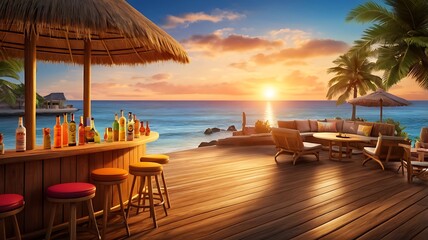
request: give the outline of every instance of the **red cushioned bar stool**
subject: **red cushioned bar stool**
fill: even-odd
[[[157,189],[160,194],[161,192],[159,181],[159,177],[164,169],[161,164],[150,162],[137,162],[139,163],[129,164],[129,173],[134,175],[129,198],[127,212],[127,217],[129,217],[129,212],[131,207],[142,208],[150,208],[150,214],[153,220],[154,227],[156,228],[158,227],[156,219],[154,198],[153,193],[152,178],[156,179],[155,180]],[[132,203],[133,191],[137,178],[140,178],[140,186],[138,192],[137,204]],[[141,200],[141,196],[144,195],[144,188],[146,182],[149,201],[149,205],[140,204]],[[155,205],[162,205],[166,216],[167,216],[167,211],[164,200],[162,194],[159,195],[160,201]],[[138,215],[138,209],[137,212]]]
[[[46,239],[50,239],[53,227],[55,216],[56,209],[58,204],[63,204],[70,203],[70,209],[69,232],[71,240],[76,240],[76,205],[77,203],[86,201],[89,214],[89,219],[93,221],[96,231],[98,239],[101,239],[95,217],[93,208],[92,199],[95,195],[96,189],[95,185],[89,183],[79,182],[73,182],[71,183],[65,183],[53,185],[47,188],[47,200],[53,203],[53,209],[51,210],[51,214],[47,231],[46,235]]]
[[[164,165],[169,163],[169,157],[168,155],[160,154],[149,154],[145,155],[140,158],[140,162],[153,162]],[[164,173],[164,171],[163,170],[161,176],[162,180],[162,182],[163,188],[162,186],[163,192],[163,194],[165,194],[166,201],[169,209],[171,206],[169,195],[165,178]]]
[[[116,185],[118,190],[119,199],[121,215],[123,216],[125,226],[128,237],[130,236],[130,232],[123,204],[121,188],[120,184],[126,181],[128,177],[128,171],[118,168],[102,168],[93,170],[91,174],[91,178],[96,184],[100,184],[105,186],[104,191],[104,199],[103,220],[102,239],[104,239],[107,231],[107,225],[108,217],[111,207],[111,198],[112,194],[113,186]]]
[[[15,233],[15,237],[20,240],[21,236],[19,227],[16,215],[23,210],[24,206],[24,201],[23,196],[22,196],[18,194],[0,194],[0,239],[6,239],[5,218],[12,216],[13,218],[13,222]]]

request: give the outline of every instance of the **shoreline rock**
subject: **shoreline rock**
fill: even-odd
[[[206,135],[222,131],[224,129],[216,128],[218,127],[214,127],[212,128],[208,128],[204,131],[204,135],[205,133]],[[235,126],[233,125],[232,125],[228,127],[226,131],[237,131]]]
[[[198,147],[198,148],[201,147],[213,146],[217,145],[217,140],[213,140],[209,142],[201,142]]]

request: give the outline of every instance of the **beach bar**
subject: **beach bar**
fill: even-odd
[[[21,152],[16,152],[13,150],[7,150],[5,155],[0,155],[0,193],[15,193],[23,195],[26,203],[22,215],[18,215],[18,220],[21,231],[24,236],[32,238],[36,236],[43,236],[48,223],[51,209],[51,204],[46,199],[46,190],[49,186],[60,183],[71,182],[90,182],[90,174],[92,170],[100,168],[113,167],[128,170],[130,164],[138,162],[141,156],[145,154],[146,150],[146,144],[157,140],[160,135],[156,132],[151,132],[150,136],[143,136],[135,141],[94,144],[87,144],[82,146],[68,147],[47,150],[37,148],[31,151]],[[67,227],[64,223],[68,221],[68,211],[57,210],[56,218],[54,225],[58,227]],[[103,194],[96,194],[93,202],[95,211],[100,213],[103,208]],[[87,212],[86,208],[80,206],[77,211],[77,218],[83,220],[87,220]],[[128,196],[131,185],[129,178],[121,187],[123,196]],[[114,191],[112,194],[112,206],[116,206],[120,203],[117,195]],[[97,191],[103,191],[103,187],[97,184]]]

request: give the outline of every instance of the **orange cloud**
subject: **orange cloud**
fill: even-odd
[[[171,78],[172,76],[171,74],[167,73],[158,73],[160,74],[156,74],[150,77],[152,78],[150,79],[158,81],[167,80]]]
[[[270,49],[280,47],[283,45],[283,42],[279,40],[272,41],[256,37],[251,37],[233,34],[226,37],[224,37],[218,34],[211,34],[207,35],[193,35],[188,39],[183,41],[183,44],[187,45],[188,49],[199,51],[202,51],[209,55],[214,54],[218,52],[242,52],[257,49]]]
[[[251,67],[249,63],[247,62],[239,62],[235,63],[232,63],[228,65],[231,66],[231,67],[247,71],[254,71],[254,67]]]
[[[283,62],[287,60],[294,59],[303,59],[330,55],[343,53],[349,49],[349,45],[343,41],[339,41],[328,39],[315,39],[307,42],[301,46],[296,48],[287,48],[275,53],[269,54],[260,53],[252,57],[253,61],[260,65],[274,64],[279,62]]]
[[[300,46],[308,42],[311,34],[302,30],[285,28],[284,29],[274,30],[270,31],[270,35],[276,38],[280,38],[282,39],[289,44],[293,46]]]
[[[166,22],[163,27],[168,29],[169,28],[174,28],[183,24],[186,28],[189,24],[202,21],[206,21],[216,23],[225,20],[234,20],[239,19],[245,17],[244,15],[234,12],[217,9],[210,14],[204,13],[205,12],[190,13],[184,14],[180,16],[170,16],[172,15],[167,16]]]

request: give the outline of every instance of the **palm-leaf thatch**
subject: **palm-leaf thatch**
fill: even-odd
[[[145,64],[151,62],[172,60],[183,63],[189,62],[186,52],[179,43],[126,2],[121,0],[4,0],[0,2],[0,50],[4,52],[0,59],[5,56],[24,58],[24,35],[32,33],[36,34],[37,59],[52,62],[60,62],[84,64],[84,39],[91,42],[91,52],[92,64],[112,65],[117,64]]]

